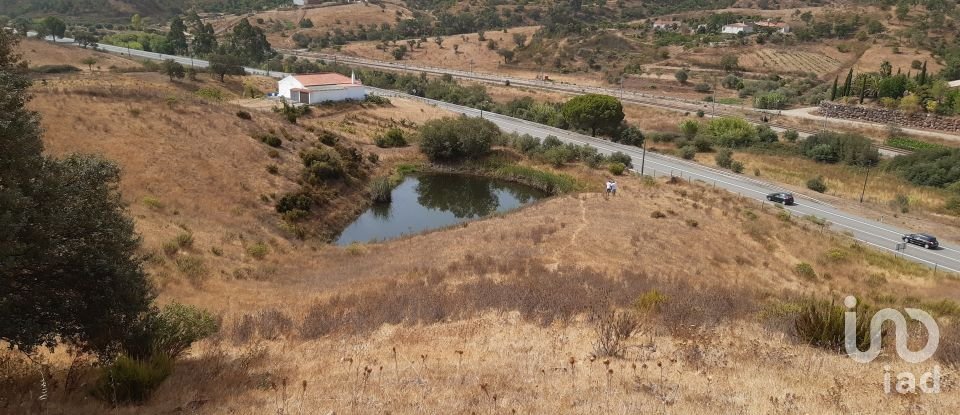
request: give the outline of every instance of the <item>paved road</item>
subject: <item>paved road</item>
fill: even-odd
[[[706,183],[757,201],[758,206],[770,206],[769,202],[765,202],[765,194],[784,189],[772,183],[704,166],[684,160],[651,152],[647,153],[643,162],[644,151],[638,148],[619,144],[548,126],[498,114],[387,90],[367,87],[368,92],[378,95],[416,100],[450,111],[476,117],[481,116],[492,121],[505,131],[531,135],[540,139],[550,135],[558,137],[562,141],[593,146],[606,155],[620,150],[634,159],[634,172],[643,164],[643,174],[658,176],[673,175]],[[909,231],[844,212],[826,203],[804,195],[797,194],[798,204],[784,208],[793,215],[800,217],[811,215],[826,219],[833,229],[851,234],[855,239],[881,250],[899,255],[905,258],[941,270],[960,273],[960,248],[948,244],[937,250],[928,250],[910,245],[901,253],[895,250],[901,236]],[[174,59],[181,63],[204,67],[208,65],[206,61],[149,52],[130,50],[130,55],[151,59]],[[276,77],[283,77],[287,74],[249,68],[247,72]],[[127,55],[127,49],[106,45],[100,45],[100,50]],[[60,43],[73,43],[72,39],[59,39]]]
[[[758,206],[773,208],[765,199],[766,194],[784,189],[772,183],[704,166],[684,160],[651,152],[647,153],[646,160],[642,162],[643,150],[635,147],[622,145],[572,132],[490,112],[482,112],[476,109],[418,97],[392,91],[368,87],[369,92],[384,96],[419,100],[443,109],[469,116],[481,116],[492,121],[505,131],[531,135],[540,138],[553,135],[566,142],[591,145],[606,154],[620,151],[632,156],[635,172],[643,165],[644,174],[658,176],[678,176],[699,181],[727,190],[756,201]],[[798,219],[810,215],[826,219],[835,230],[852,234],[854,238],[877,249],[899,255],[907,259],[942,270],[960,273],[960,248],[947,244],[939,250],[927,250],[910,244],[902,253],[895,250],[903,234],[913,232],[844,212],[826,203],[804,195],[797,194],[798,203],[784,208]]]
[[[721,116],[734,116],[743,118],[755,125],[765,125],[780,133],[789,129],[798,130],[802,139],[818,131],[801,129],[778,123],[777,118],[785,116],[794,116],[786,111],[770,110],[685,99],[676,97],[655,95],[623,89],[586,86],[574,84],[510,77],[502,75],[407,64],[403,61],[382,61],[345,55],[309,52],[301,50],[278,49],[282,54],[323,59],[358,66],[396,71],[427,73],[437,75],[448,75],[458,78],[492,84],[518,86],[570,94],[598,93],[618,97],[625,102],[685,113],[704,112],[706,117]],[[882,156],[891,157],[910,153],[910,151],[894,148],[880,143],[878,147]]]

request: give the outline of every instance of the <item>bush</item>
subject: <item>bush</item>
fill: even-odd
[[[679,153],[680,157],[687,160],[691,160],[695,157],[696,153],[696,148],[691,145],[685,145],[679,149]]]
[[[627,167],[632,167],[632,158],[628,155],[622,152],[618,151],[610,155],[607,159],[612,163],[620,163]]]
[[[597,318],[595,331],[596,330],[597,339],[594,350],[594,355],[601,356],[617,357],[622,356],[625,350],[625,341],[630,338],[639,326],[640,322],[638,318],[631,313],[625,312],[611,312]]]
[[[616,175],[622,175],[625,170],[626,166],[624,164],[617,162],[613,162],[608,166],[608,170],[611,174]]]
[[[485,156],[489,151],[493,142],[499,138],[501,133],[498,127],[490,121],[485,119],[465,117],[452,118],[444,116],[444,118],[428,121],[420,129],[421,140],[419,149],[432,160],[452,160]]]
[[[699,122],[691,119],[683,120],[679,125],[679,127],[685,137],[689,140],[696,136],[700,126]]]
[[[753,144],[757,139],[757,134],[755,129],[750,123],[743,119],[731,117],[723,117],[710,120],[707,127],[707,131],[714,139],[718,145],[725,147],[744,147]]]
[[[775,143],[778,141],[778,137],[776,133],[769,127],[765,125],[761,125],[756,128],[758,141],[761,143]]]
[[[819,193],[825,193],[828,189],[823,177],[818,175],[817,177],[809,179],[806,184],[807,188],[811,190],[815,191]]]
[[[733,161],[730,166],[730,168],[733,172],[738,173],[742,173],[745,167],[743,163],[739,161]]]
[[[693,144],[697,152],[709,152],[713,150],[713,141],[709,137],[701,136],[694,139]]]
[[[377,146],[382,148],[403,147],[408,145],[407,141],[402,130],[398,128],[392,128],[382,135],[375,137],[374,141]]]
[[[710,85],[705,83],[701,83],[694,86],[694,90],[697,92],[703,93],[707,93],[711,91],[712,90]]]
[[[800,339],[813,346],[845,354],[845,308],[822,300],[808,299],[802,306],[795,319],[794,324],[795,333]],[[853,311],[857,313],[856,339],[859,350],[865,350],[869,347],[870,339],[869,331],[870,321],[866,307],[860,305]]]
[[[30,67],[30,71],[37,73],[44,74],[60,74],[76,72],[80,72],[81,70],[75,66],[64,64],[58,64],[56,65],[44,65],[31,68]]]
[[[908,155],[895,157],[888,165],[888,169],[894,172],[899,176],[912,183],[918,185],[946,188],[952,187],[954,183],[960,182],[960,170],[954,167],[960,165],[960,149],[943,149],[920,150]]]
[[[821,132],[812,135],[800,142],[799,149],[805,156],[819,162],[830,163],[842,162],[849,165],[870,166],[877,164],[880,158],[878,149],[873,145],[872,140],[861,135],[852,133]]]
[[[218,88],[212,87],[202,87],[195,92],[198,97],[209,100],[219,102],[224,100],[224,94],[222,90]]]
[[[278,213],[283,214],[295,210],[306,212],[310,211],[314,202],[312,197],[308,193],[302,192],[285,194],[276,202],[275,208]]]
[[[372,180],[369,189],[371,194],[371,198],[374,203],[389,203],[392,199],[392,191],[393,187],[391,182],[388,178],[383,177]]]
[[[173,371],[173,359],[162,355],[157,355],[146,361],[136,360],[126,356],[121,356],[107,366],[102,369],[93,391],[94,396],[102,400],[115,404],[141,403],[146,401],[154,391]]]
[[[278,148],[282,146],[282,139],[273,134],[267,133],[263,133],[256,136],[255,138],[261,142],[271,147]]]
[[[259,241],[251,245],[246,248],[246,253],[255,259],[260,260],[264,259],[269,252],[268,246],[264,243]]]
[[[816,279],[817,275],[813,268],[810,264],[806,263],[798,263],[794,268],[795,274],[803,278],[808,280],[812,280]]]
[[[733,151],[727,148],[722,148],[724,149],[719,150],[715,156],[715,160],[717,165],[722,168],[730,168],[733,162]]]
[[[759,94],[754,97],[754,107],[760,109],[782,109],[786,107],[788,100],[784,94],[779,92],[770,92],[763,94]]]
[[[246,120],[250,120],[252,119],[252,115],[248,112],[243,110],[240,110],[236,112],[236,116],[241,119]]]
[[[786,130],[783,134],[783,139],[787,141],[792,143],[797,141],[799,138],[799,133],[795,130]]]
[[[312,184],[319,184],[327,180],[338,179],[344,177],[345,173],[342,160],[337,152],[323,148],[313,148],[301,154],[301,158],[305,167],[303,174],[306,181]]]
[[[703,110],[699,110],[696,112],[696,116],[699,118],[703,118],[705,115],[704,111]]]

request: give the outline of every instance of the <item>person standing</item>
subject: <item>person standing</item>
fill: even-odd
[[[611,180],[610,185],[610,191],[611,195],[616,196],[617,188],[617,183],[615,180]]]

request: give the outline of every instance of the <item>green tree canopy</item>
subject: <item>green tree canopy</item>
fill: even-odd
[[[43,156],[39,115],[25,108],[30,81],[23,72],[24,65],[14,53],[15,40],[7,32],[0,31],[0,180],[0,313],[0,339],[29,354],[37,347],[68,343],[82,350],[110,354],[119,350],[122,338],[150,308],[153,292],[144,272],[137,252],[140,241],[117,193],[119,170],[116,165],[94,156],[70,156],[61,160]]]
[[[261,63],[269,58],[273,55],[273,51],[262,29],[251,25],[247,19],[241,19],[239,23],[234,27],[232,33],[228,36],[226,53],[238,57],[244,64]]]
[[[169,44],[174,54],[181,55],[185,55],[188,50],[188,44],[186,36],[187,27],[178,15],[171,20],[169,32],[166,37]]]
[[[616,132],[624,118],[623,105],[614,97],[598,94],[586,94],[572,98],[562,108],[563,115],[569,124],[577,128],[591,131],[591,135],[596,136],[598,132],[608,134]]]
[[[244,75],[245,71],[238,58],[230,55],[217,54],[209,57],[209,68],[210,72],[218,76],[220,82],[224,82],[225,75]]]
[[[453,160],[471,157],[479,157],[488,153],[493,143],[501,134],[499,128],[489,120],[463,116],[455,118],[447,117],[429,121],[421,126],[420,130],[421,140],[420,147],[422,152],[432,160]]]

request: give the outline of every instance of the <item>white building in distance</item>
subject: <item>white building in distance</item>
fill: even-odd
[[[746,23],[734,23],[732,24],[723,25],[721,33],[725,34],[745,34],[754,33],[754,26]]]
[[[278,95],[294,103],[313,104],[350,100],[363,100],[366,96],[366,91],[363,85],[352,73],[350,77],[335,73],[319,73],[317,74],[303,74],[287,76],[278,82]]]

